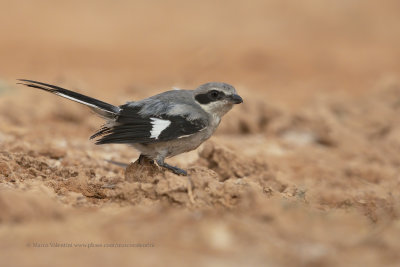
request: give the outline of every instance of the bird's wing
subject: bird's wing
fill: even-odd
[[[162,142],[181,138],[189,136],[199,132],[205,129],[207,124],[206,119],[194,116],[193,111],[186,113],[180,113],[172,112],[180,105],[174,104],[167,107],[168,103],[160,104],[166,107],[155,109],[153,113],[148,112],[148,105],[154,105],[155,101],[151,101],[138,105],[127,104],[120,107],[121,110],[115,123],[104,127],[90,138],[100,137],[95,144],[120,143],[128,143],[126,144],[140,143],[144,144],[149,143]]]

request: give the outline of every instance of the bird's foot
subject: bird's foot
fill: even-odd
[[[178,175],[180,175],[187,176],[187,172],[184,170],[174,166],[172,166],[162,161],[158,160],[157,163],[160,167],[163,167],[169,170]]]

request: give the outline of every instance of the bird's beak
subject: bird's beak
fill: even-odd
[[[228,98],[228,100],[234,104],[239,104],[243,102],[243,100],[239,95],[235,94],[231,95]]]

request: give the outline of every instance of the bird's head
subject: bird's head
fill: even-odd
[[[210,82],[200,86],[194,90],[194,98],[197,103],[208,113],[216,115],[221,117],[225,114],[232,108],[234,104],[239,104],[243,102],[243,100],[237,93],[234,87],[228,84],[219,82]]]

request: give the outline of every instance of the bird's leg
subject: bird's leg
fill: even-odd
[[[184,170],[174,166],[172,166],[164,162],[164,160],[158,158],[157,163],[160,167],[163,167],[170,170],[171,171],[176,174],[179,175],[187,176],[187,172]]]

